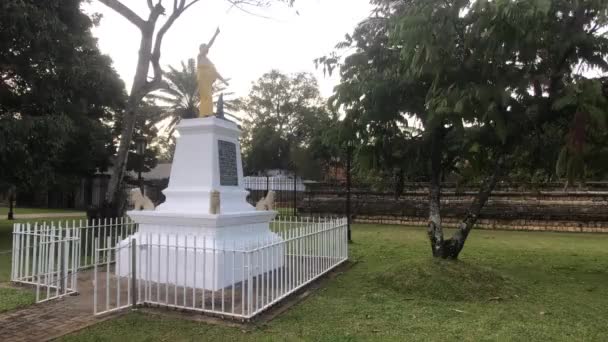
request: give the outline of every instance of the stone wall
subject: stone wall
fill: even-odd
[[[482,211],[477,227],[487,229],[589,232],[601,232],[608,233],[608,191],[580,191],[576,192],[548,191],[523,192],[519,191],[499,191],[492,196]],[[428,211],[427,194],[423,191],[410,191],[397,199],[394,195],[370,192],[366,193],[354,191],[351,197],[351,212],[355,223],[369,223],[398,224],[416,226],[426,226]],[[303,201],[298,203],[298,211],[304,214],[327,215],[345,215],[346,194],[341,191],[333,192],[324,191],[319,193],[308,192]],[[475,193],[447,191],[442,194],[442,214],[446,227],[455,227],[465,215]]]

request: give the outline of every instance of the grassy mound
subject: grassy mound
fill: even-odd
[[[385,288],[390,289],[404,296],[412,298],[422,298],[438,300],[459,301],[498,301],[512,298],[518,291],[512,281],[491,269],[460,261],[426,260],[409,263],[405,263],[391,268],[376,277],[375,281]]]

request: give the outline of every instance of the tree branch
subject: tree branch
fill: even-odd
[[[194,0],[192,1],[183,8],[182,12],[186,10],[191,6],[200,0]]]
[[[246,9],[244,6],[258,7],[262,7],[266,5],[267,4],[260,0],[227,0],[227,2],[231,4],[231,8],[233,7],[247,14],[265,19],[273,19],[272,17],[266,16],[252,12],[252,11]]]
[[[123,4],[118,0],[99,0],[100,2],[109,7],[124,17],[141,30],[143,30],[145,26],[145,21],[129,8]]]
[[[162,69],[160,65],[161,47],[164,36],[171,27],[177,18],[188,8],[200,0],[192,0],[190,3],[186,4],[186,0],[174,0],[174,10],[160,29],[156,35],[155,43],[154,46],[150,61],[153,68],[154,76],[152,80],[146,83],[145,91],[151,91],[159,87],[162,81]]]
[[[496,157],[492,171],[480,186],[479,192],[471,204],[468,210],[465,218],[458,227],[458,231],[454,235],[453,240],[457,240],[459,243],[463,244],[474,225],[476,223],[483,208],[487,202],[499,179],[504,172],[505,157],[502,151],[498,151],[499,155]]]
[[[149,28],[154,29],[156,25],[156,21],[157,21],[160,15],[164,15],[165,13],[165,9],[162,5],[160,0],[152,9],[146,23]]]

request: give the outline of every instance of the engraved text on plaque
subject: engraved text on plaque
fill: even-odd
[[[222,140],[218,140],[219,171],[220,173],[220,186],[238,186],[238,178],[237,163],[236,146],[234,143]]]

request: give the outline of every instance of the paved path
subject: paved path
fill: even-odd
[[[0,341],[6,342],[39,341],[47,341],[71,333],[115,316],[110,314],[101,316],[94,316],[92,299],[93,289],[90,279],[91,271],[79,273],[79,288],[80,294],[76,296],[69,296],[38,304],[31,305],[21,309],[13,310],[0,314]]]

